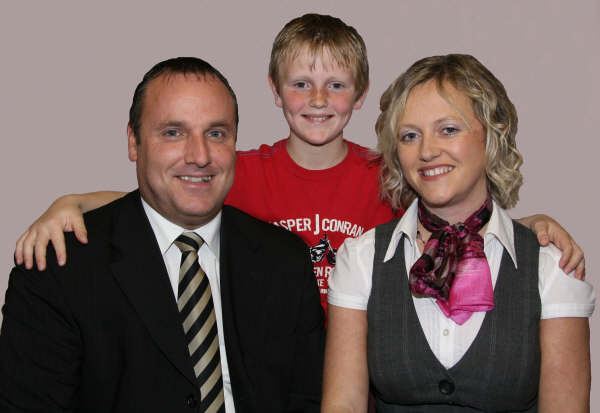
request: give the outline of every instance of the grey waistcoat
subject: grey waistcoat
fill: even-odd
[[[514,266],[508,252],[504,251],[494,293],[495,309],[487,313],[476,339],[461,360],[448,370],[441,364],[431,350],[420,325],[413,303],[406,273],[403,239],[399,243],[393,258],[384,264],[384,257],[398,220],[376,227],[372,289],[367,308],[368,326],[368,360],[370,380],[375,390],[377,413],[420,412],[432,413],[475,412],[537,412],[537,400],[540,364],[539,326],[541,307],[538,285],[538,271],[539,245],[533,233],[514,221],[514,233],[518,270]]]

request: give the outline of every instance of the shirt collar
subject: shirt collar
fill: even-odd
[[[484,235],[484,242],[494,236],[509,254],[516,268],[517,268],[516,252],[514,246],[514,233],[512,220],[506,211],[493,200],[493,210]],[[418,207],[418,199],[415,199],[399,221],[394,230],[383,261],[386,262],[393,258],[400,240],[404,235],[414,248],[417,231]]]
[[[393,258],[399,242],[404,235],[414,248],[417,234],[417,225],[418,209],[417,200],[416,198],[405,212],[402,217],[398,222],[394,230],[383,261],[386,262]]]
[[[154,209],[142,198],[142,204],[154,233],[156,238],[162,255],[164,256],[175,240],[180,235],[184,232],[189,230],[175,224],[168,220]],[[204,225],[192,231],[201,237],[212,253],[219,259],[220,247],[220,235],[221,211],[210,221]]]
[[[500,242],[511,258],[516,268],[517,268],[516,252],[514,246],[514,231],[512,219],[505,210],[500,207],[494,200],[493,203],[493,210],[484,235],[484,242],[492,237],[494,237]]]

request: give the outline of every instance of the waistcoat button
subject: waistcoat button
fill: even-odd
[[[195,408],[197,405],[197,400],[194,395],[189,395],[186,400],[186,406],[190,408]]]
[[[455,389],[455,385],[451,381],[445,380],[441,380],[439,383],[439,392],[445,395],[449,395],[453,393]]]

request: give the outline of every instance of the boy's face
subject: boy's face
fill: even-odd
[[[277,90],[272,79],[268,79],[275,97],[275,104],[282,108],[285,117],[290,127],[290,139],[304,142],[314,146],[321,146],[343,138],[343,130],[350,119],[353,110],[361,107],[367,92],[357,98],[353,73],[349,68],[345,68],[338,66],[325,49],[321,55],[312,56],[306,49],[293,60],[283,65],[279,75],[279,90]]]

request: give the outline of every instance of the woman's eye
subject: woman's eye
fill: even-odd
[[[459,130],[458,128],[451,126],[446,126],[448,127],[444,127],[442,130],[445,135],[452,135],[456,134]]]
[[[402,142],[409,143],[417,139],[417,134],[414,132],[408,132],[400,135],[400,139]]]

